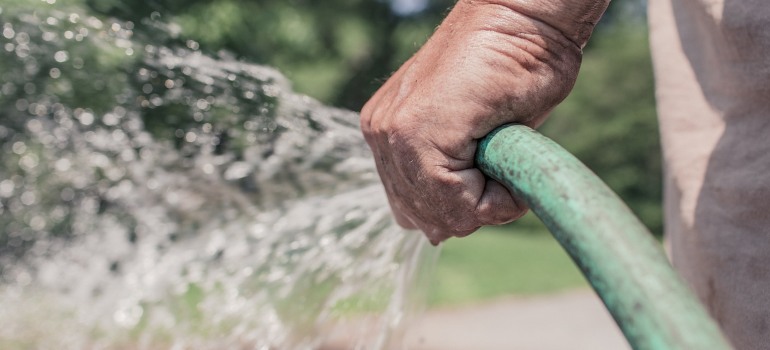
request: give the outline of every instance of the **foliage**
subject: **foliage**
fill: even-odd
[[[190,1],[176,0],[139,0],[117,1],[90,0],[89,4],[97,11],[137,23],[150,16],[162,16],[178,25],[184,37],[199,42],[204,50],[215,52],[224,49],[245,60],[274,66],[286,74],[295,84],[298,91],[308,93],[325,102],[357,110],[378,86],[376,79],[385,77],[410,55],[415,48],[414,43],[421,43],[426,39],[452,2],[448,0],[432,1],[427,9],[414,16],[401,16],[392,11],[388,2],[372,0],[336,0],[320,1],[298,0],[263,0],[258,2],[243,0]]]

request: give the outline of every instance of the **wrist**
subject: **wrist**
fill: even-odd
[[[553,40],[558,36],[561,36],[572,44],[582,49],[588,40],[594,28],[609,4],[609,0],[547,0],[543,1],[523,0],[459,0],[454,11],[458,10],[475,18],[490,29],[500,31],[518,30],[523,21],[536,29],[538,33]]]

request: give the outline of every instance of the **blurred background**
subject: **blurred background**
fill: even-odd
[[[215,56],[275,67],[287,77],[296,92],[308,95],[328,105],[357,111],[398,66],[411,56],[430,35],[454,3],[450,0],[57,0],[82,8],[100,18],[130,23],[134,37],[161,45],[188,47]],[[574,92],[555,111],[540,131],[555,140],[588,165],[617,193],[655,234],[661,235],[662,229],[660,153],[645,13],[646,3],[642,0],[613,2],[585,50],[583,65]],[[570,260],[535,217],[529,214],[520,221],[506,226],[487,228],[467,238],[450,240],[444,245],[431,281],[428,299],[428,307],[439,308],[479,303],[510,295],[539,295],[586,287],[585,281]],[[178,120],[166,117],[145,119],[148,130],[159,136],[182,142],[190,134],[173,135]],[[81,86],[82,95],[71,97],[77,99],[100,95],[98,91],[110,90],[109,86]],[[162,20],[171,35],[154,38],[158,31],[146,19]],[[0,8],[30,2],[52,4],[55,0],[0,0]],[[105,57],[96,67],[109,76],[109,69],[122,69]],[[18,103],[0,104],[0,119],[9,111],[19,109]],[[147,120],[156,120],[169,125],[153,125]],[[171,130],[169,135],[162,136],[163,130]]]

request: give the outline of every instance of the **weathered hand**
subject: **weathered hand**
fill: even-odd
[[[399,224],[406,228],[420,228],[434,245],[450,237],[470,234],[481,226],[511,222],[526,212],[525,206],[514,198],[501,184],[487,178],[473,165],[477,140],[498,126],[512,122],[538,126],[554,106],[564,99],[574,85],[582,54],[581,48],[604,8],[591,7],[598,14],[588,15],[588,9],[577,9],[544,1],[535,5],[522,1],[506,1],[492,2],[461,0],[426,44],[389,79],[364,107],[361,114],[361,125],[366,139],[374,154],[377,168],[386,190],[392,210]],[[552,11],[547,6],[563,6],[566,11]]]

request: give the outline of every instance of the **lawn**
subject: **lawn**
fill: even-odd
[[[444,243],[430,288],[428,303],[432,306],[464,304],[510,295],[529,295],[555,292],[571,288],[586,287],[587,283],[584,278],[568,256],[533,214],[529,214],[517,223],[504,226],[486,227],[468,237],[451,239]]]

